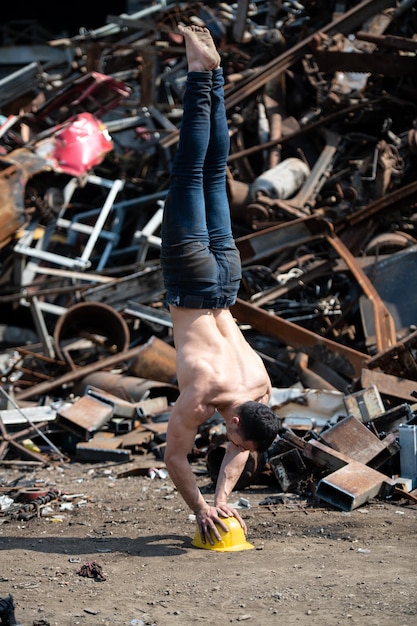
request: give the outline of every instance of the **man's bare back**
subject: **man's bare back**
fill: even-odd
[[[195,390],[195,399],[204,405],[217,408],[220,413],[232,403],[237,404],[250,400],[267,402],[270,392],[270,380],[262,360],[245,339],[228,309],[210,310],[188,309],[172,306],[171,311],[174,328],[174,337],[177,354],[177,376],[180,390],[191,384]]]

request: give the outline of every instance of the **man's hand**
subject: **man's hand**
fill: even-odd
[[[212,546],[214,543],[214,539],[221,540],[221,538],[218,528],[218,526],[227,533],[228,528],[222,518],[235,517],[241,525],[246,536],[247,530],[245,523],[237,511],[226,505],[220,505],[218,506],[210,506],[196,513],[196,518],[202,542],[205,543],[207,539]]]

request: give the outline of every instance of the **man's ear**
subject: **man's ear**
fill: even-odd
[[[231,423],[237,425],[239,425],[240,421],[240,419],[238,415],[234,415],[231,420]]]

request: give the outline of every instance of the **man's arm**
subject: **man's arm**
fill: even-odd
[[[182,392],[174,405],[169,419],[167,433],[167,443],[164,458],[170,477],[186,503],[195,514],[201,537],[204,543],[207,539],[213,544],[212,534],[220,541],[220,535],[216,525],[217,524],[227,531],[227,527],[219,516],[219,512],[215,506],[210,506],[203,497],[199,489],[194,475],[188,461],[188,455],[192,450],[199,425],[205,422],[211,415],[206,415],[203,410],[192,408],[192,399],[187,397],[186,393]]]
[[[229,441],[227,445],[226,450],[220,469],[217,481],[215,495],[215,505],[218,510],[228,516],[233,515],[238,519],[246,534],[247,531],[245,523],[236,511],[228,506],[227,502],[230,495],[241,475],[244,469],[249,456],[249,451],[242,449]]]

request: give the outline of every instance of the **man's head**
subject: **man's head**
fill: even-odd
[[[281,420],[277,414],[265,404],[254,401],[247,401],[239,406],[236,412],[236,417],[232,419],[232,423],[228,433],[228,437],[231,442],[243,449],[248,449],[253,451],[264,452],[271,446],[281,427]]]

